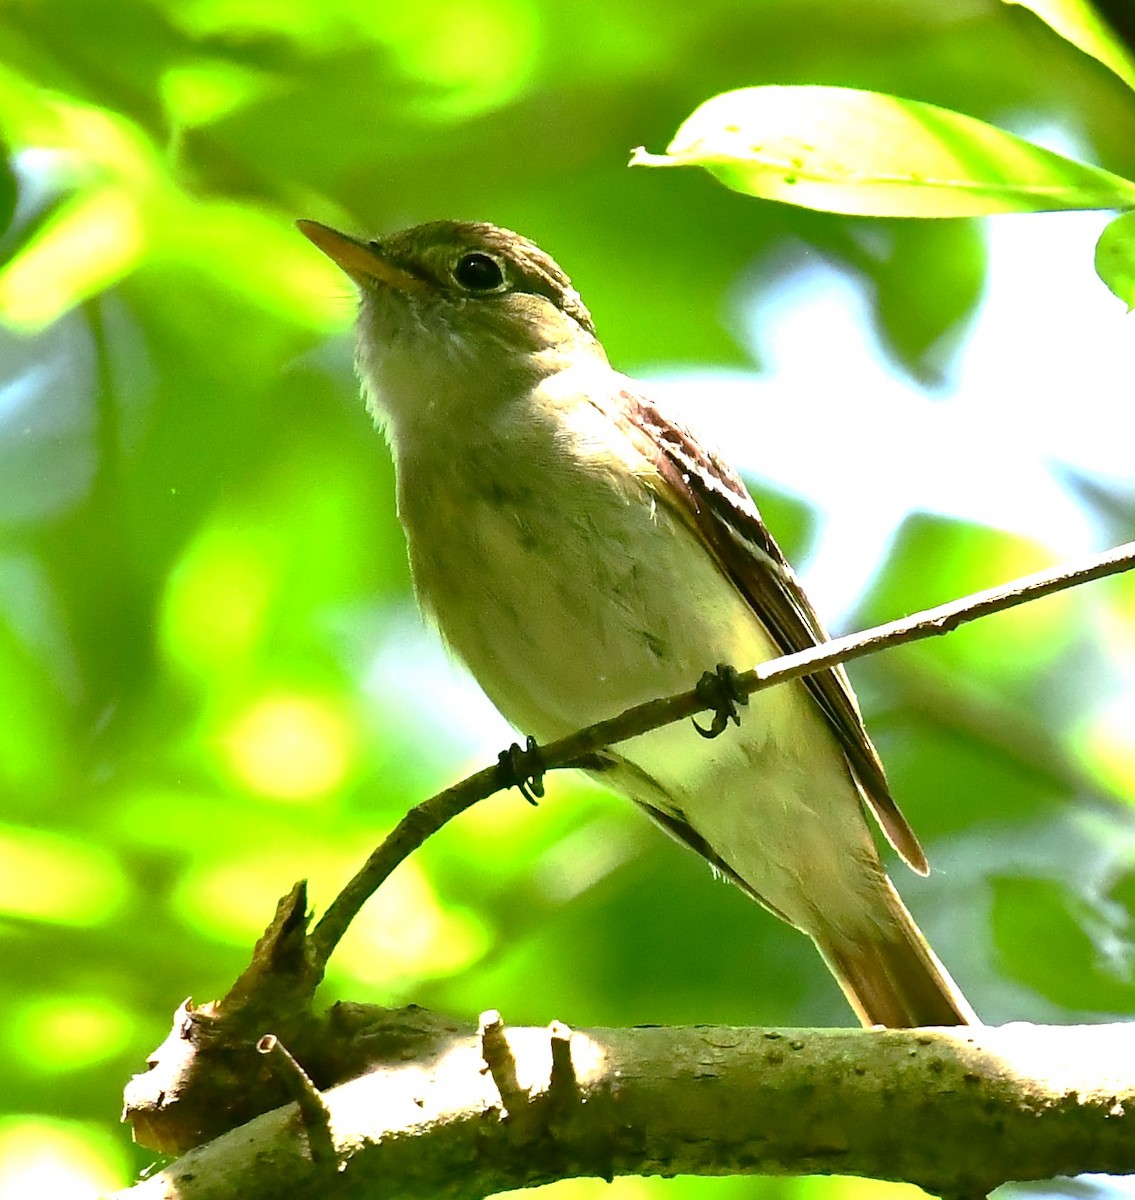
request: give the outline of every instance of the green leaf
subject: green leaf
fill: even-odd
[[[855,625],[864,629],[897,613],[913,611],[1053,565],[1052,551],[1037,541],[1010,532],[925,513],[911,513],[895,534],[886,562],[855,616]],[[1036,686],[1042,672],[1050,671],[1073,640],[1077,626],[1072,592],[1045,603],[1026,605],[988,621],[977,621],[950,638],[930,640],[904,649],[904,661],[956,672],[972,687],[988,687],[1003,695]]]
[[[964,219],[920,222],[877,219],[870,222],[843,221],[832,223],[844,231],[844,249],[837,243],[834,251],[862,274],[873,293],[873,309],[878,332],[903,367],[928,386],[941,384],[950,357],[956,348],[964,322],[972,317],[984,291],[986,262],[984,234],[979,222]]]
[[[9,229],[16,208],[18,189],[17,181],[10,162],[8,148],[0,141],[0,235]]]
[[[1129,934],[1124,924],[1116,927],[1117,913],[1094,908],[1060,881],[1004,876],[990,879],[993,895],[993,939],[1003,973],[1030,987],[1068,1010],[1125,1013],[1135,1012],[1135,992],[1127,965],[1116,952]]]
[[[1097,167],[1063,157],[974,118],[932,105],[877,93],[836,87],[769,85],[723,93],[702,104],[681,126],[664,155],[653,155],[640,148],[633,153],[630,165],[703,167],[728,186],[743,193],[825,211],[868,216],[955,217],[1011,212],[1135,207],[1135,183]]]
[[[1135,61],[1105,22],[1098,15],[1087,0],[1003,0],[1008,4],[1018,4],[1029,9],[1062,37],[1109,68],[1130,87],[1135,89]]]
[[[1107,225],[1097,242],[1095,250],[1095,268],[1098,275],[1112,292],[1127,305],[1128,312],[1135,308],[1135,212],[1126,212]]]

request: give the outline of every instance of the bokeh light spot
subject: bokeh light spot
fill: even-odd
[[[412,859],[402,863],[355,920],[331,961],[330,972],[342,981],[383,987],[388,990],[424,979],[451,975],[475,963],[489,948],[491,934],[471,911],[443,902],[425,871]],[[370,839],[321,846],[314,835],[286,849],[233,859],[188,872],[174,892],[173,905],[183,921],[207,935],[239,946],[260,934],[270,918],[277,899],[297,878],[307,878],[311,906],[323,912],[338,888],[350,878],[384,834],[377,828]]]
[[[278,580],[279,548],[270,533],[226,526],[215,526],[202,533],[171,574],[163,604],[161,638],[168,657],[187,673],[208,684],[229,676],[249,659],[259,640]]]
[[[9,1051],[29,1069],[43,1075],[80,1070],[117,1055],[125,1046],[133,1027],[130,1017],[123,1009],[101,996],[61,995],[27,1001],[15,1010],[8,1021]]]
[[[351,876],[361,860],[339,848],[321,844],[316,836],[295,839],[289,847],[268,849],[262,844],[251,849],[247,855],[231,857],[188,870],[179,881],[171,898],[171,907],[184,924],[212,938],[242,947],[262,933],[280,896],[298,879],[306,878],[313,905],[319,907]]]
[[[27,1115],[0,1117],[0,1200],[25,1200],[32,1196],[65,1196],[73,1200],[84,1200],[127,1185],[130,1177],[124,1153],[109,1135],[96,1127]]]
[[[356,984],[390,987],[432,977],[450,975],[471,965],[485,953],[490,940],[487,928],[469,911],[444,904],[424,871],[413,859],[402,863],[352,925],[333,958],[332,970],[349,974]]]
[[[126,889],[125,878],[117,863],[108,855],[90,846],[53,834],[17,826],[0,826],[0,914],[78,926],[90,926],[102,923],[120,906]]]
[[[1135,687],[1114,697],[1100,707],[1075,730],[1070,740],[1072,748],[1088,771],[1108,789],[1135,802]]]
[[[353,736],[347,720],[324,701],[298,695],[278,694],[259,699],[237,720],[225,740],[230,766],[242,783],[260,794],[283,800],[306,800],[320,797],[339,786],[348,772],[353,755]]]

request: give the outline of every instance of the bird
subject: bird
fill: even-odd
[[[721,453],[664,410],[645,385],[612,368],[586,305],[559,264],[527,237],[485,222],[440,220],[369,240],[305,219],[299,230],[357,286],[356,364],[365,401],[388,443],[395,467],[397,503],[418,603],[503,716],[520,731],[544,743],[652,698],[686,690],[715,664],[746,668],[828,640],[819,618],[740,478]],[[884,870],[870,818],[909,867],[923,875],[930,869],[918,839],[894,800],[846,672],[840,666],[755,693],[737,727],[713,738],[683,722],[610,747],[588,763],[590,774],[632,802],[765,908],[811,938],[862,1024],[895,1028],[977,1024],[976,1014],[923,936]]]

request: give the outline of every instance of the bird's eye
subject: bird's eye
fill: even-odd
[[[495,259],[484,253],[474,252],[462,256],[453,268],[453,277],[460,286],[471,292],[491,292],[502,288],[505,282],[504,276],[501,266]]]

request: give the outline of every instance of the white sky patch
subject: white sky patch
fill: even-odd
[[[428,737],[437,732],[440,746],[454,747],[455,757],[492,760],[500,750],[517,740],[517,734],[497,712],[467,671],[445,650],[435,629],[429,628],[409,604],[400,609],[388,608],[383,615],[383,638],[369,662],[363,685],[365,691],[377,699],[398,696],[397,711],[390,714],[418,737]]]

